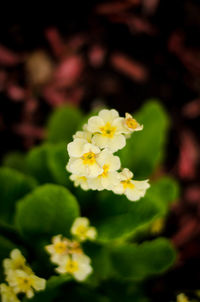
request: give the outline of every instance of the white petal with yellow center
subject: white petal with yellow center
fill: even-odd
[[[10,258],[7,258],[3,260],[3,266],[6,274],[8,274],[14,270],[23,270],[30,274],[32,273],[32,271],[30,267],[26,265],[26,261],[25,257],[21,254],[20,250],[16,249],[13,249],[10,254]]]
[[[73,276],[77,281],[81,281],[85,280],[92,271],[92,268],[90,264],[91,261],[89,257],[83,254],[74,254],[71,256],[66,256],[65,260],[63,262],[56,270],[58,273],[62,274],[67,273]]]
[[[92,240],[96,238],[97,233],[95,228],[90,226],[90,223],[88,218],[84,217],[79,217],[77,218],[76,218],[71,228],[71,234],[75,236],[78,240],[83,241],[87,240],[88,239]]]
[[[84,176],[80,176],[73,174],[69,177],[74,183],[75,187],[76,187],[80,186],[84,191],[85,189],[85,191],[90,189],[89,185],[88,184],[87,178]]]
[[[128,133],[127,134],[135,131],[139,131],[143,130],[143,125],[140,125],[128,112],[127,114],[126,112],[125,117],[123,124],[124,128],[124,133]]]
[[[0,287],[1,301],[4,302],[20,302],[20,301],[17,297],[12,288],[8,286],[4,283],[2,283],[1,285],[0,283]]]

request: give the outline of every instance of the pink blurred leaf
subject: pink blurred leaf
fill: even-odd
[[[178,172],[181,178],[188,179],[192,179],[195,177],[196,173],[197,163],[199,160],[199,147],[198,147],[195,139],[192,133],[188,131],[184,131],[181,136],[180,149],[180,156],[178,164]]]
[[[88,54],[91,65],[95,67],[98,67],[102,65],[104,61],[105,57],[105,49],[99,45],[93,45],[91,49],[89,50],[89,54]]]
[[[49,42],[50,45],[53,51],[55,56],[59,58],[63,55],[65,49],[65,45],[57,29],[55,28],[47,28],[45,32],[46,37]]]
[[[11,99],[15,101],[19,101],[24,100],[24,99],[26,96],[26,90],[14,84],[9,84],[7,88],[7,94]]]
[[[195,118],[199,116],[200,116],[200,99],[196,99],[192,101],[187,104],[183,107],[183,114],[187,117],[191,118]]]
[[[8,49],[5,46],[1,45],[0,46],[0,64],[4,65],[5,66],[14,66],[20,63],[21,61],[21,57],[19,55]]]
[[[111,56],[111,63],[113,67],[124,74],[128,76],[133,80],[139,82],[143,82],[147,80],[148,74],[147,69],[141,64],[133,60],[122,54],[117,53],[112,55]]]
[[[96,12],[99,14],[106,15],[120,13],[126,10],[135,5],[139,5],[141,2],[141,0],[135,0],[127,1],[123,0],[125,1],[118,1],[110,2],[106,3],[98,4],[96,8]]]

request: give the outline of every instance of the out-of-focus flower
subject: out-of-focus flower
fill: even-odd
[[[62,263],[63,260],[66,255],[71,254],[78,253],[82,253],[82,250],[79,243],[76,241],[72,241],[64,237],[61,236],[63,235],[59,235],[52,237],[52,244],[50,245],[45,246],[46,251],[51,255],[51,258],[50,258],[53,263],[58,264]]]
[[[89,119],[88,121],[87,130],[94,134],[92,141],[94,144],[101,148],[107,148],[114,152],[124,147],[126,143],[126,140],[123,134],[122,135],[123,131],[122,122],[123,118],[120,118],[118,113],[115,109],[109,110],[104,109],[99,112],[98,116],[94,116]]]
[[[188,298],[187,297],[184,293],[182,293],[178,295],[177,298],[177,302],[189,302]]]
[[[89,185],[88,184],[88,179],[84,176],[80,176],[73,174],[68,178],[74,182],[74,186],[76,187],[80,186],[82,189],[86,191],[90,189]]]
[[[20,301],[17,297],[14,291],[13,292],[13,288],[9,286],[4,283],[2,283],[1,285],[0,283],[0,287],[1,301],[4,302],[20,302]]]
[[[26,265],[26,261],[25,257],[21,254],[20,250],[16,249],[13,249],[10,254],[10,258],[7,258],[3,260],[3,266],[6,274],[9,274],[16,270],[22,270],[26,272],[28,274],[32,274],[32,271],[30,267]]]
[[[143,130],[143,125],[141,125],[128,113],[126,113],[125,116],[124,122],[123,124],[125,129],[124,132],[128,134],[129,133],[131,132]]]
[[[138,200],[145,195],[146,191],[150,186],[148,182],[148,180],[140,181],[136,181],[132,180],[133,174],[129,169],[125,168],[122,172],[119,173],[120,183],[120,184],[113,189],[114,193],[119,194],[125,194],[128,199],[132,201],[136,201]]]
[[[91,226],[90,225],[89,219],[85,217],[80,217],[76,218],[71,228],[71,233],[78,239],[76,240],[84,241],[89,240],[93,240],[96,238],[97,234],[96,228]]]
[[[34,274],[28,274],[24,271],[20,270],[15,270],[17,271],[14,271],[7,276],[7,280],[9,284],[13,289],[13,291],[17,294],[22,293],[26,294],[27,298],[30,298],[34,296],[34,290],[38,291],[46,289],[45,288],[46,284],[46,280],[42,278],[40,278]]]
[[[83,254],[74,254],[71,256],[66,256],[62,263],[56,270],[58,273],[63,274],[67,273],[71,275],[78,281],[84,281],[92,271],[92,268],[90,264],[91,263],[91,259],[87,256]]]

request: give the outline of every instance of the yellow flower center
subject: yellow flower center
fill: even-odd
[[[67,245],[66,242],[59,242],[54,245],[55,252],[59,254],[64,254],[62,253],[66,252]]]
[[[26,292],[30,289],[32,285],[32,281],[31,278],[25,277],[19,277],[17,278],[18,284],[19,289],[20,287],[20,291],[25,292]]]
[[[88,153],[83,154],[82,159],[84,164],[93,165],[96,161],[95,157],[95,153],[91,152],[86,152]]]
[[[99,176],[106,177],[108,175],[109,167],[110,166],[105,164],[103,167],[103,173]]]
[[[102,132],[102,135],[107,137],[112,138],[114,135],[116,131],[116,127],[110,126],[112,125],[108,122],[104,125],[106,126],[100,127],[100,131]]]
[[[129,128],[134,130],[135,129],[138,127],[138,124],[136,120],[132,118],[127,118],[125,122],[128,127]]]
[[[131,181],[131,179],[127,179],[129,180],[121,181],[121,182],[123,185],[124,189],[128,189],[126,188],[133,189],[134,187],[134,185]]]
[[[76,230],[76,233],[77,237],[86,237],[88,228],[84,225],[79,225]]]
[[[79,269],[78,262],[71,259],[70,258],[67,262],[66,267],[66,272],[70,274],[73,274],[74,273]]]

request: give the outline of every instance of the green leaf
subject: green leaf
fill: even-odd
[[[113,246],[111,254],[111,259],[114,267],[120,278],[128,280],[132,280],[137,281],[142,280],[152,275],[163,273],[165,271],[174,263],[176,257],[176,253],[170,242],[168,240],[163,238],[160,238],[150,242],[145,242],[139,245],[135,244],[126,244],[119,246]]]
[[[15,169],[16,170],[25,173],[26,171],[26,166],[24,158],[26,156],[23,153],[19,152],[13,152],[6,155],[3,160],[3,166],[4,166]]]
[[[16,245],[6,238],[2,236],[0,236],[0,263],[4,260],[2,259],[8,258],[11,251],[15,248],[16,248]]]
[[[52,176],[50,168],[47,161],[48,155],[51,149],[51,145],[45,144],[40,146],[39,146],[32,149],[28,154],[26,158],[27,169],[29,173],[37,179],[39,183],[54,182],[53,176]]]
[[[110,192],[104,192],[99,195],[99,200],[97,200],[97,206],[95,211],[97,216],[93,217],[91,217],[91,221],[94,218],[93,224],[95,223],[98,230],[98,239],[101,241],[105,241],[115,239],[125,238],[130,236],[140,227],[152,222],[152,220],[162,215],[166,214],[170,202],[174,201],[177,197],[178,187],[175,181],[169,178],[164,178],[150,185],[152,186],[147,190],[145,197],[141,199],[137,202],[130,202],[125,196],[121,196],[115,195]]]
[[[47,155],[47,164],[52,176],[54,180],[57,184],[65,185],[65,186],[69,187],[73,184],[72,183],[69,178],[70,174],[68,173],[66,169],[66,165],[69,159],[69,158],[66,147],[66,143],[58,143],[60,144],[53,145],[48,148]]]
[[[34,239],[38,241],[40,239],[49,238],[50,236],[58,234],[69,235],[69,231],[72,224],[74,220],[79,214],[79,207],[76,199],[68,190],[63,187],[56,185],[50,184],[46,184],[38,188],[30,194],[23,199],[19,201],[17,205],[16,220],[16,224],[19,231],[23,237],[32,242]]]
[[[129,140],[127,138],[127,144],[119,153],[123,167],[127,167],[133,171],[136,177],[141,179],[149,176],[155,169],[162,160],[164,155],[164,149],[166,141],[167,135],[167,131],[169,126],[169,122],[168,117],[164,109],[160,103],[152,100],[146,103],[139,112],[133,115],[137,120],[139,122],[144,125],[144,129],[142,131],[134,132]]]
[[[3,221],[7,223],[12,224],[13,220],[13,217],[15,210],[16,201],[24,196],[28,193],[35,188],[36,184],[35,180],[30,177],[28,177],[19,172],[9,168],[3,167],[1,167],[0,170],[0,219]]]
[[[82,113],[76,108],[70,106],[66,106],[58,109],[54,111],[49,120],[47,126],[47,140],[54,143],[57,142],[70,142],[72,139],[72,135],[77,131],[78,123],[79,125],[81,118],[82,120]]]

